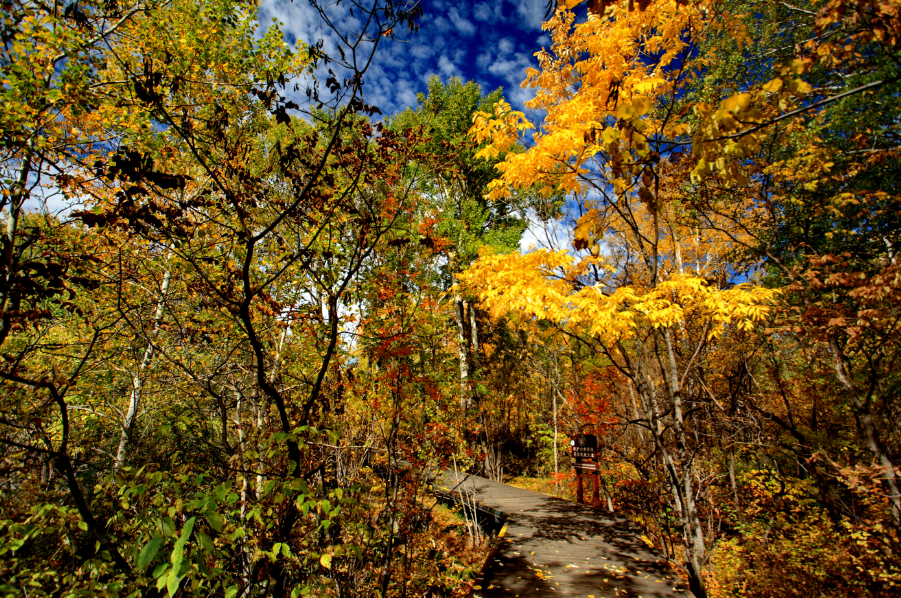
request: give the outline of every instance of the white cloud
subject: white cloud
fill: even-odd
[[[546,12],[546,8],[547,0],[517,0],[516,5],[517,12],[523,20],[524,24],[533,29],[540,29]]]
[[[525,103],[533,99],[535,95],[535,91],[530,88],[524,88],[517,86],[507,90],[505,95],[511,106],[521,111],[526,111]],[[531,120],[535,121],[534,115],[527,110],[527,115]]]
[[[448,59],[447,56],[442,55],[439,59],[438,63],[438,67],[442,74],[443,74],[448,78],[456,76],[457,77],[461,76],[462,74],[459,68]]]
[[[480,71],[484,71],[492,63],[493,58],[490,52],[482,52],[476,59],[476,65]]]
[[[415,103],[416,93],[424,91],[429,76],[436,73],[443,79],[456,76],[476,78],[487,91],[504,85],[508,99],[515,108],[522,110],[524,101],[532,96],[531,92],[519,89],[527,67],[538,65],[531,54],[550,41],[546,35],[533,34],[529,28],[540,26],[547,0],[510,1],[511,6],[505,6],[504,0],[478,1],[473,4],[435,0],[430,0],[419,33],[394,40],[381,37],[376,57],[365,77],[364,102],[378,106],[386,115],[398,112]],[[284,23],[287,38],[312,43],[323,38],[325,52],[335,56],[339,38],[322,24],[318,14],[306,2],[283,0],[263,0],[259,12],[260,36],[275,18]],[[359,20],[350,18],[346,3],[331,3],[326,10],[342,32],[361,27]],[[302,89],[291,98],[300,103],[306,98],[301,80]],[[315,75],[323,81],[328,74],[321,71]],[[332,64],[339,80],[345,76]]]
[[[476,3],[473,8],[473,16],[478,21],[492,23],[497,22],[501,17],[501,12],[502,2],[496,1],[489,4],[484,2]]]
[[[456,8],[452,8],[448,14],[448,16],[459,32],[465,36],[471,36],[475,33],[476,29],[472,22],[463,17]]]
[[[443,34],[451,30],[451,24],[444,18],[440,16],[431,21],[430,25],[428,25],[426,33],[427,34],[434,28],[435,32]]]
[[[546,221],[540,221],[534,209],[529,209],[527,216],[530,225],[524,232],[519,244],[521,252],[527,253],[535,249],[566,250],[570,249],[571,229],[560,219],[553,219]]]
[[[414,57],[420,59],[426,59],[431,57],[434,53],[434,49],[432,46],[425,44],[415,44],[410,47],[409,54]]]
[[[539,46],[543,48],[549,48],[552,44],[551,40],[549,36],[544,34],[537,38],[536,43]]]
[[[532,63],[529,56],[523,53],[516,53],[509,57],[499,56],[487,69],[490,73],[498,77],[506,79],[509,83],[517,85],[521,84],[525,77],[525,71]]]

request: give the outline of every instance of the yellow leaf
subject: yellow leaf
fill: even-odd
[[[650,103],[645,97],[640,97],[633,100],[632,104],[633,110],[636,116],[643,116],[649,111],[650,107]]]
[[[803,80],[798,79],[792,81],[789,85],[789,91],[795,96],[800,98],[804,96],[812,91],[812,86]]]
[[[634,115],[634,110],[632,104],[621,103],[617,109],[617,118],[622,119],[631,119]]]
[[[722,109],[734,114],[747,108],[751,100],[751,94],[747,93],[740,93],[732,96],[722,101],[721,106]]]
[[[633,88],[637,93],[645,94],[652,91],[664,83],[664,79],[657,77],[651,77],[640,82],[636,84]]]
[[[767,83],[762,87],[763,91],[770,93],[776,93],[780,91],[783,86],[783,82],[781,78],[777,78],[772,80]]]
[[[615,129],[609,127],[605,128],[602,134],[602,138],[605,144],[609,145],[617,141],[620,135],[619,131]]]

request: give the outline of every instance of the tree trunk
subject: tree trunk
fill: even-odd
[[[554,483],[555,495],[559,495],[559,468],[558,445],[558,420],[557,397],[556,389],[554,389],[553,396],[553,422],[554,432],[553,436],[554,478]]]
[[[469,304],[469,311],[470,334],[471,348],[471,357],[473,373],[478,377],[479,363],[479,343],[477,326],[476,309],[474,304]]]
[[[268,397],[265,393],[260,393],[258,388],[254,388],[254,393],[257,404],[257,419],[256,423],[258,432],[257,437],[258,467],[255,490],[257,498],[260,499],[264,480],[263,471],[264,467],[263,452],[259,443],[259,439],[268,423],[268,412],[269,408]],[[267,379],[270,385],[274,384],[279,366],[281,361],[284,345],[287,335],[288,329],[287,325],[282,331],[277,346],[273,362],[272,368],[269,372]]]
[[[470,388],[469,387],[469,373],[467,345],[465,335],[465,323],[464,319],[465,315],[466,303],[458,294],[454,298],[455,311],[454,310],[458,333],[459,357],[460,402],[461,409],[466,410],[470,409],[472,405]]]
[[[15,245],[21,209],[29,194],[27,187],[29,177],[32,171],[34,155],[34,142],[32,137],[27,143],[18,177],[10,190],[8,203],[0,199],[0,209],[4,208],[8,210],[5,234],[0,245],[0,257],[5,275],[5,279],[0,287],[0,346],[4,342],[11,328],[11,320],[9,312],[18,309],[17,301],[12,298],[14,294],[12,289],[18,269],[18,259]]]
[[[894,465],[883,449],[878,432],[874,423],[870,406],[870,397],[861,395],[863,394],[851,378],[849,365],[845,356],[834,337],[830,337],[828,345],[833,357],[833,365],[838,379],[845,390],[850,396],[854,405],[856,418],[863,438],[874,457],[880,464],[884,470],[885,480],[889,490],[889,499],[892,519],[896,528],[901,528],[901,496]]]
[[[740,522],[743,521],[743,515],[741,509],[735,473],[735,453],[734,446],[730,445],[729,451],[728,470],[730,484],[733,496],[733,503],[736,510],[736,515]]]
[[[665,335],[669,367],[659,358],[655,362],[666,385],[665,391],[656,389],[652,377],[654,372],[649,369],[651,356],[657,356],[656,344],[653,351],[643,348],[632,365],[632,380],[645,417],[650,423],[651,434],[666,471],[669,489],[673,498],[673,506],[680,520],[684,552],[684,566],[688,573],[690,590],[698,598],[706,598],[707,594],[702,572],[706,549],[694,488],[694,467],[693,460],[688,451],[678,374],[674,367],[675,357],[667,334]],[[672,413],[672,418],[666,426],[662,420],[656,397],[662,391],[669,403],[663,411]],[[674,439],[675,447],[670,446]]]
[[[239,472],[241,489],[240,496],[241,503],[240,514],[240,518],[242,522],[245,520],[248,483],[246,476],[247,472],[245,460],[246,445],[242,419],[243,393],[236,390],[236,394],[237,400],[236,405],[235,424],[238,432],[239,448]]]
[[[149,366],[153,357],[153,341],[148,339],[147,346],[137,372],[133,375],[132,390],[128,408],[122,426],[114,467],[114,471],[118,472],[126,461],[126,453],[135,419],[140,406],[141,394],[143,387],[143,373]],[[160,296],[154,318],[151,338],[158,329],[163,313],[171,277],[171,270],[167,268],[164,274],[160,292]],[[170,253],[166,261],[172,258]]]

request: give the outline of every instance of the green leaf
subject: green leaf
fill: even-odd
[[[208,535],[199,532],[195,534],[195,535],[203,549],[205,551],[208,553],[213,553],[215,550],[215,545]]]
[[[274,563],[279,553],[281,548],[284,545],[281,543],[275,543],[269,556],[271,561]]]
[[[320,558],[321,565],[327,569],[331,569],[332,555],[330,554],[323,554]]]
[[[214,511],[211,510],[202,512],[205,518],[206,518],[210,525],[215,531],[220,532],[222,531],[224,521],[222,515]]]
[[[177,575],[177,571],[174,567],[170,573],[167,581],[166,586],[169,596],[169,598],[173,598],[174,595],[178,590],[182,577]]]
[[[141,549],[137,562],[137,567],[140,572],[144,571],[157,554],[162,542],[162,538],[154,538],[146,545]]]
[[[179,538],[176,543],[170,558],[176,577],[181,566],[184,555],[184,548],[192,532],[196,517],[197,516],[190,518],[186,523]]]
[[[224,595],[224,598],[234,598],[237,594],[239,589],[237,585],[231,585],[226,591]]]

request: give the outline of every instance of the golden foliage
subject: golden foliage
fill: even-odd
[[[713,287],[704,278],[677,274],[653,287],[624,286],[608,292],[599,286],[586,286],[576,290],[572,282],[589,263],[605,268],[604,260],[589,258],[579,261],[564,251],[540,250],[526,254],[485,255],[460,277],[462,282],[477,293],[484,305],[496,314],[512,311],[550,321],[568,330],[597,337],[604,343],[613,343],[633,337],[638,330],[645,328],[663,328],[685,323],[690,318],[705,318],[712,322],[708,335],[714,338],[722,333],[722,325],[734,323],[743,328],[749,328],[768,313],[767,305],[779,292],[744,283],[724,290]]]

